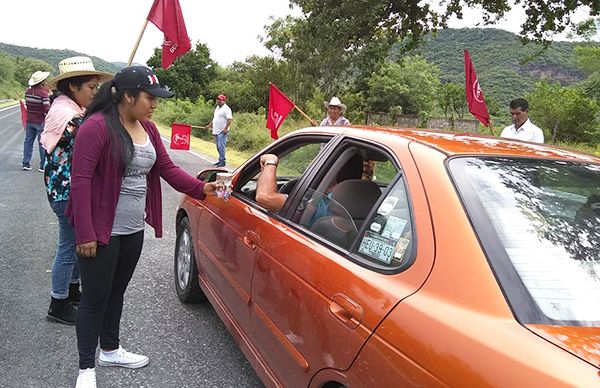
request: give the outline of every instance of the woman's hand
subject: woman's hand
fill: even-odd
[[[95,257],[96,255],[97,244],[96,240],[91,242],[79,244],[76,247],[76,254],[82,257]]]
[[[209,183],[205,183],[203,189],[203,193],[208,196],[214,196],[216,195],[217,183],[215,182],[211,182]]]

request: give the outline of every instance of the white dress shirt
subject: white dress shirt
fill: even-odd
[[[501,137],[507,138],[527,141],[540,143],[544,143],[544,136],[543,132],[540,128],[535,125],[528,119],[520,128],[516,129],[514,124],[504,128],[501,134]]]

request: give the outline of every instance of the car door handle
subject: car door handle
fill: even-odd
[[[330,301],[329,309],[333,316],[340,321],[346,326],[351,329],[357,328],[361,321],[363,316],[363,308],[355,302],[353,300],[342,294],[335,294]]]
[[[243,239],[244,244],[254,251],[257,247],[259,242],[259,237],[257,233],[248,230],[243,238]]]

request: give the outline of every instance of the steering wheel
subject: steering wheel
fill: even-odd
[[[293,189],[297,183],[298,182],[298,178],[295,178],[291,179],[282,185],[278,192],[284,194],[289,194]]]

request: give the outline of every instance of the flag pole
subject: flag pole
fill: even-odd
[[[148,20],[146,19],[141,30],[135,45],[132,51],[128,61],[128,66],[131,66],[134,57],[138,48],[143,35],[145,31],[146,27],[148,23]]]
[[[494,128],[492,121],[490,119],[489,127],[490,131],[492,135],[492,136],[496,136],[495,132],[493,128]]]
[[[303,116],[310,122],[312,123],[314,120],[311,118],[296,105],[294,103],[294,108]]]

